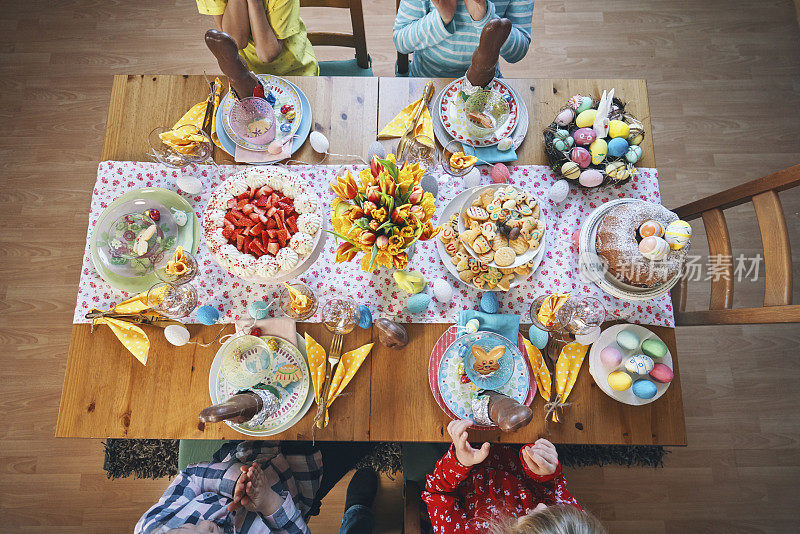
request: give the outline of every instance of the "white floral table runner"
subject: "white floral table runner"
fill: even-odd
[[[604,303],[610,316],[641,324],[675,326],[669,294],[647,302],[632,302],[610,296],[580,276],[571,237],[592,209],[610,200],[627,197],[661,202],[656,169],[641,168],[636,178],[620,186],[591,191],[573,188],[564,202],[556,205],[547,200],[547,191],[557,178],[547,166],[512,166],[511,182],[538,196],[548,221],[546,253],[541,265],[529,278],[507,293],[500,293],[500,313],[517,313],[526,323],[531,302],[540,294],[557,291],[598,297]],[[418,243],[409,269],[421,272],[428,280],[428,291],[432,294],[431,283],[438,278],[445,278],[454,288],[454,299],[445,305],[434,298],[425,313],[409,314],[405,308],[406,294],[396,286],[391,273],[379,270],[372,274],[361,271],[357,262],[334,264],[334,251],[339,243],[329,234],[320,258],[299,279],[311,286],[322,300],[334,295],[346,295],[369,307],[374,316],[391,316],[402,322],[456,322],[460,310],[477,308],[481,292],[450,275],[438,255],[434,241]],[[90,209],[88,232],[74,317],[74,323],[86,323],[85,314],[93,308],[107,309],[128,296],[102,280],[94,268],[89,251],[89,238],[100,214],[118,196],[133,189],[155,186],[177,191],[193,206],[198,215],[202,214],[211,193],[222,181],[222,172],[227,176],[242,168],[234,166],[215,167],[204,165],[175,170],[156,163],[106,161],[100,163]],[[201,243],[197,257],[201,269],[193,283],[198,289],[200,305],[211,305],[219,309],[223,323],[247,317],[247,306],[252,300],[276,300],[283,286],[251,284],[221,269],[211,258],[205,244]],[[291,168],[314,186],[325,204],[330,205],[333,195],[328,185],[342,165],[295,166]],[[444,175],[439,182],[437,213],[464,187],[462,180]],[[180,191],[174,183],[181,174],[197,176],[205,186],[202,194],[193,197]],[[482,183],[489,184],[488,169],[483,169]],[[197,322],[193,313],[184,321]],[[274,306],[271,315],[282,313]],[[345,166],[355,172],[357,167]]]

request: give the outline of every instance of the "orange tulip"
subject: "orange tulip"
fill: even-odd
[[[333,191],[340,198],[349,200],[354,198],[359,190],[351,174],[348,172],[343,176],[338,176],[336,180],[330,184]]]
[[[371,185],[366,188],[366,194],[367,200],[377,205],[381,202],[380,188],[376,185]]]
[[[403,252],[396,255],[392,258],[393,264],[396,269],[402,270],[407,268],[408,264],[408,258],[407,253]]]
[[[374,233],[370,231],[364,230],[359,234],[358,239],[358,243],[365,247],[371,247],[375,243],[376,237]]]
[[[384,235],[379,235],[376,240],[376,244],[378,247],[378,249],[383,250],[387,248],[389,243],[389,239],[388,237]]]
[[[415,205],[419,203],[424,195],[424,190],[418,185],[413,188],[411,193],[408,199],[408,203]]]
[[[377,205],[374,203],[369,201],[365,201],[362,205],[362,208],[365,215],[369,216],[371,215],[373,211],[377,209]]]
[[[354,245],[348,242],[344,242],[337,248],[335,258],[335,263],[341,263],[351,261],[356,255],[359,249]]]

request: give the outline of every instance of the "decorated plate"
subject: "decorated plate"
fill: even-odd
[[[478,332],[461,337],[454,344],[459,352],[463,353],[464,369],[467,376],[476,386],[482,389],[489,389],[499,391],[513,376],[517,360],[521,359],[521,354],[513,343],[500,335],[489,332]],[[479,347],[486,354],[491,355],[491,350],[502,346],[505,350],[497,362],[499,366],[497,370],[487,374],[482,374],[475,370],[474,365],[479,362],[474,352],[473,347]]]
[[[493,80],[491,89],[507,99],[510,111],[503,122],[492,135],[481,138],[477,138],[469,133],[469,127],[465,109],[465,100],[462,95],[461,88],[464,78],[462,77],[452,82],[443,90],[439,110],[440,118],[446,132],[455,139],[475,147],[484,147],[496,145],[502,139],[510,136],[517,124],[519,109],[515,94],[507,84],[497,78]]]
[[[262,437],[280,433],[294,425],[308,410],[313,400],[313,391],[310,387],[311,379],[306,356],[296,347],[284,339],[270,336],[262,336],[262,340],[271,344],[273,339],[277,344],[277,350],[272,351],[272,361],[270,376],[263,382],[278,390],[280,394],[280,407],[277,413],[268,418],[262,425],[252,427],[246,423],[236,424],[226,421],[230,427],[246,435]],[[225,343],[218,351],[212,363],[209,378],[209,389],[212,403],[216,404],[228,399],[241,389],[227,381],[221,371],[224,356],[228,350],[229,344],[235,343],[241,336],[237,336]],[[300,378],[292,382],[286,382],[286,375],[290,378]]]
[[[293,135],[298,131],[302,120],[303,112],[303,106],[298,92],[290,82],[276,76],[268,75],[258,75],[266,90],[272,91],[276,98],[276,102],[272,105],[275,116],[276,138]],[[254,143],[246,138],[237,134],[231,126],[230,118],[235,98],[229,91],[223,98],[220,104],[223,129],[229,138],[237,145],[252,151],[267,151],[268,144],[261,145]],[[281,108],[285,106],[292,106],[295,116],[291,122],[287,120],[286,114],[281,112]],[[284,128],[289,130],[284,132]]]

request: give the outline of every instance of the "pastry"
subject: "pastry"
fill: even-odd
[[[483,375],[487,375],[499,369],[499,360],[505,355],[506,347],[501,345],[493,348],[487,351],[484,348],[477,345],[472,345],[471,352],[475,360],[473,367],[475,371]]]
[[[502,247],[496,251],[494,255],[494,259],[496,264],[501,267],[505,267],[511,265],[515,262],[517,254],[511,247]]]
[[[524,254],[528,251],[529,247],[528,241],[521,237],[509,241],[509,246],[515,254],[520,255]]]
[[[471,206],[466,210],[466,214],[469,218],[479,222],[487,221],[489,218],[489,214],[486,210],[481,207],[475,206]]]
[[[470,244],[475,252],[480,255],[488,252],[492,249],[487,239],[482,235],[480,235]]]

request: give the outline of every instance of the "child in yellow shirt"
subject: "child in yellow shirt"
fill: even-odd
[[[303,22],[299,16],[299,0],[197,0],[199,13],[213,16],[217,27],[233,37],[242,56],[251,70],[256,73],[267,73],[281,76],[302,75],[315,76],[319,74],[319,66]]]

